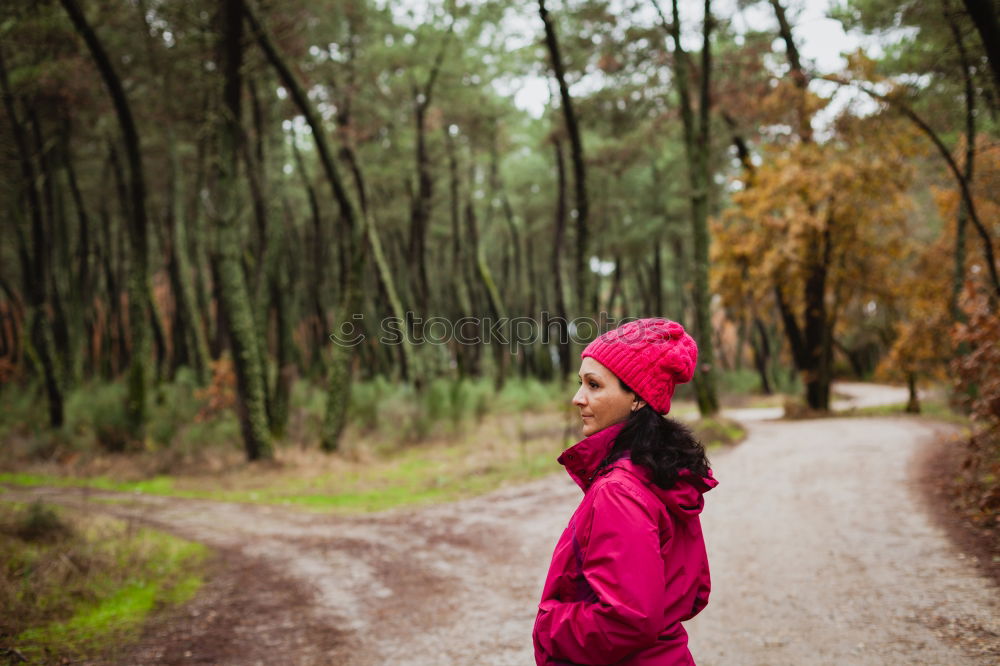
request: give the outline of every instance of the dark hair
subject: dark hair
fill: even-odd
[[[689,428],[676,420],[660,415],[647,404],[631,413],[625,425],[619,433],[610,452],[601,464],[599,469],[603,468],[620,458],[629,455],[633,463],[644,466],[651,471],[653,483],[664,489],[672,488],[676,484],[680,469],[687,469],[697,477],[702,478],[708,475],[709,463],[703,446],[694,436]],[[631,393],[635,392],[619,379],[624,390]]]

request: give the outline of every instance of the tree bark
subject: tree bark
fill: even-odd
[[[694,387],[700,413],[704,417],[714,415],[719,409],[714,363],[715,357],[710,307],[711,297],[708,280],[710,239],[708,225],[709,191],[711,184],[710,152],[711,148],[710,121],[711,32],[713,25],[710,0],[705,0],[698,116],[696,120],[692,108],[689,79],[689,58],[681,43],[680,19],[677,0],[672,0],[672,23],[668,23],[657,2],[652,0],[663,27],[673,39],[675,84],[680,98],[685,150],[688,159],[691,206],[693,277],[694,334],[699,346],[699,363],[694,378]]]
[[[554,214],[552,254],[550,261],[553,273],[553,286],[555,293],[555,313],[554,322],[556,329],[560,379],[565,380],[576,369],[571,366],[571,348],[568,327],[568,310],[565,297],[562,269],[562,258],[565,252],[566,202],[566,175],[565,162],[561,142],[557,136],[553,136],[552,141],[555,157],[557,177],[557,196]],[[548,332],[548,321],[544,325]]]
[[[71,141],[68,121],[64,136],[63,163],[71,196],[77,215],[77,238],[75,258],[71,263],[76,272],[76,276],[71,287],[72,301],[81,329],[83,352],[79,361],[77,374],[81,377],[97,368],[97,360],[88,351],[87,341],[90,341],[94,325],[94,315],[92,305],[94,301],[94,282],[91,263],[92,242],[91,233],[91,222],[78,183],[73,156],[70,149]]]
[[[788,21],[783,7],[778,0],[770,0],[779,24],[779,31],[786,48],[786,55],[791,69],[789,74],[800,93],[796,99],[798,107],[797,112],[799,124],[798,133],[801,140],[809,144],[813,139],[813,133],[811,123],[811,115],[808,111],[806,103],[809,78],[802,64],[798,49],[793,38],[791,26]]]
[[[832,343],[830,321],[828,317],[826,303],[826,286],[830,264],[831,250],[829,220],[820,238],[821,244],[814,251],[817,256],[811,258],[809,272],[806,279],[804,293],[804,316],[803,339],[806,365],[802,368],[806,389],[807,402],[812,409],[825,411],[829,409],[829,397],[832,368],[830,366]]]
[[[184,218],[182,202],[184,198],[181,189],[182,176],[176,143],[172,138],[169,142],[171,184],[168,223],[171,236],[170,249],[170,259],[172,279],[174,283],[176,309],[175,318],[181,322],[179,335],[186,340],[189,359],[194,370],[199,384],[204,384],[209,378],[210,354],[208,344],[196,305],[196,292],[193,284],[191,264],[188,257],[187,224]]]
[[[296,367],[294,359],[293,325],[291,306],[293,281],[291,277],[294,259],[288,233],[281,235],[278,240],[278,247],[272,249],[276,254],[276,259],[269,268],[268,281],[271,302],[275,313],[277,363],[277,376],[272,396],[269,423],[271,434],[279,438],[283,437],[288,423],[291,390],[296,378]]]
[[[20,219],[15,218],[17,246],[28,305],[27,313],[29,336],[37,356],[46,391],[50,426],[56,428],[62,425],[64,418],[64,400],[61,379],[51,333],[51,325],[46,314],[47,304],[47,264],[44,256],[45,238],[41,206],[35,186],[36,179],[26,133],[17,115],[12,92],[10,88],[5,61],[0,50],[0,92],[10,124],[20,163],[24,191],[31,222],[31,250],[22,231]]]
[[[589,238],[589,204],[583,143],[578,121],[569,91],[555,28],[543,0],[539,0],[539,13],[544,25],[546,45],[552,62],[553,71],[559,87],[563,115],[570,144],[574,181],[576,224],[575,272],[578,310],[580,315],[585,315],[590,301],[591,279],[588,266]]]
[[[496,322],[506,320],[506,314],[504,306],[491,271],[486,260],[486,255],[479,238],[478,226],[473,197],[476,169],[474,164],[470,170],[469,182],[466,193],[466,207],[465,211],[467,227],[473,254],[475,258],[476,274],[487,297],[488,307]],[[501,388],[505,381],[507,358],[508,354],[504,344],[498,341],[490,341],[494,348],[497,361],[497,376],[494,381],[497,389]]]
[[[34,108],[25,104],[25,109],[32,136],[37,164],[38,187],[41,193],[44,237],[46,241],[38,256],[46,268],[42,276],[49,281],[45,288],[48,318],[53,345],[53,359],[56,365],[60,383],[64,391],[73,384],[75,356],[70,340],[69,324],[60,283],[63,272],[55,270],[55,265],[69,267],[69,234],[65,226],[65,217],[58,204],[55,188],[55,175],[51,163],[50,149],[44,139],[40,121]]]
[[[921,413],[921,408],[917,386],[915,373],[911,372],[907,374],[908,396],[908,401],[905,409],[906,413],[918,414]]]
[[[464,341],[475,338],[474,322],[464,319],[474,313],[470,293],[470,287],[473,283],[471,271],[471,261],[467,255],[468,242],[463,242],[465,236],[461,213],[462,207],[458,157],[454,139],[446,125],[443,129],[449,168],[449,205],[452,235],[451,260],[451,273],[458,278],[452,281],[454,298],[457,308],[456,321],[462,320],[458,325],[457,336]],[[479,357],[480,353],[480,345],[458,342],[454,349],[459,378],[471,377],[480,375]]]
[[[426,115],[430,107],[436,83],[452,33],[453,23],[449,28],[435,57],[427,80],[422,87],[413,82],[412,89],[414,104],[414,120],[416,136],[415,161],[417,176],[417,189],[411,205],[411,221],[408,252],[410,265],[414,273],[414,291],[416,295],[418,308],[424,313],[429,313],[429,302],[430,292],[426,261],[427,248],[426,243],[433,196],[433,182],[427,145]]]
[[[141,438],[147,416],[146,391],[149,379],[149,322],[147,315],[149,307],[148,240],[145,179],[142,162],[140,140],[124,88],[106,51],[75,0],[59,0],[86,44],[108,90],[122,131],[130,180],[129,233],[131,256],[128,284],[130,332],[132,340],[126,407],[128,425],[133,437]]]
[[[312,311],[313,354],[320,354],[328,341],[326,337],[330,328],[328,323],[324,296],[327,270],[326,255],[327,242],[324,234],[323,221],[320,211],[318,197],[300,152],[293,139],[291,143],[293,156],[309,205],[312,233],[309,256],[309,267],[311,272],[308,279],[307,298],[307,309]]]
[[[219,16],[220,34],[218,59],[223,76],[222,107],[219,112],[216,130],[218,145],[215,185],[211,207],[218,233],[212,259],[218,277],[220,304],[230,337],[238,389],[237,409],[247,458],[253,460],[273,458],[273,451],[266,412],[263,370],[260,363],[255,326],[246,277],[240,260],[241,250],[237,194],[239,177],[241,129],[241,68],[243,59],[242,38],[242,0],[223,0]]]
[[[755,316],[754,319],[754,328],[756,335],[751,334],[751,345],[753,350],[754,360],[754,364],[759,376],[761,383],[761,389],[765,395],[773,395],[773,390],[769,376],[769,367],[771,354],[769,341],[767,331],[761,319]]]
[[[976,148],[975,89],[970,63],[961,32],[951,12],[946,10],[944,13],[960,56],[964,86],[965,118],[965,158],[963,168],[963,177],[966,182],[973,183]],[[959,297],[965,281],[966,246],[967,229],[969,213],[967,204],[963,197],[960,205],[956,222],[956,231],[954,255],[954,272],[950,305],[952,317],[955,321],[960,321],[964,316],[959,305]]]
[[[995,87],[1000,91],[1000,23],[998,19],[996,4],[994,0],[964,0],[965,8],[972,19],[981,37],[993,75]]]

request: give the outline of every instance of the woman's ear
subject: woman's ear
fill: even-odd
[[[635,396],[633,400],[631,411],[634,412],[643,407],[647,404],[646,402],[637,396]]]

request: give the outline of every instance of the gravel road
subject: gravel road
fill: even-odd
[[[67,489],[12,489],[5,498],[44,497],[150,523],[219,548],[224,554],[223,576],[231,576],[225,592],[210,584],[200,599],[153,628],[121,663],[315,664],[440,666],[450,664],[526,665],[532,663],[530,632],[551,549],[580,497],[580,490],[562,474],[457,503],[350,518],[309,514],[278,508],[143,496],[123,496]],[[996,664],[1000,658],[1000,590],[977,572],[924,513],[909,480],[912,460],[922,445],[951,436],[945,429],[912,419],[845,418],[790,422],[748,420],[748,440],[712,457],[720,487],[708,494],[704,522],[714,580],[710,606],[689,624],[692,652],[700,665],[853,664]],[[898,395],[867,386],[855,391],[842,385],[837,388],[872,404]],[[221,614],[226,620],[206,624],[205,614]]]

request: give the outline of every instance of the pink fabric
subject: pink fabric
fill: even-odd
[[[624,422],[595,433],[564,452],[558,459],[586,493],[555,548],[535,622],[533,637],[537,665],[575,664],[616,664],[638,666],[695,664],[687,647],[687,635],[680,623],[696,615],[707,604],[710,588],[709,570],[699,517],[704,504],[702,494],[717,485],[715,478],[696,478],[684,469],[676,486],[666,491],[651,483],[648,470],[623,457],[596,476],[594,471],[608,453]]]
[[[692,379],[697,361],[698,351],[696,343],[680,324],[669,320],[652,318],[632,321],[602,335],[588,345],[581,354],[581,358],[590,356],[609,369],[658,412],[664,414],[669,412],[673,393],[677,385],[685,383]]]

